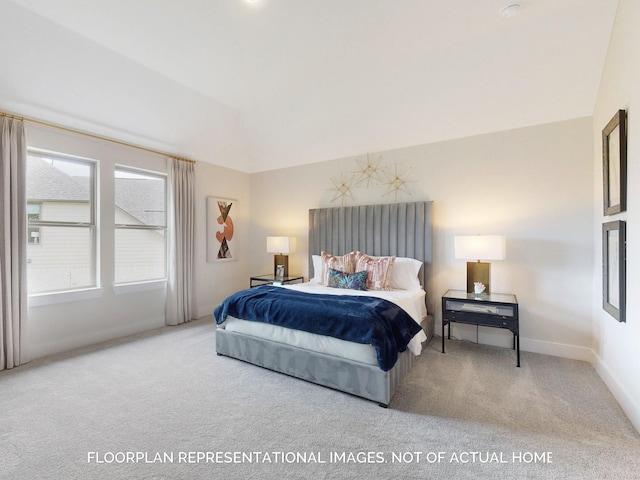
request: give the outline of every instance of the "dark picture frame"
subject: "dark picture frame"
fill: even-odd
[[[620,322],[626,322],[626,221],[613,221],[604,223],[602,227],[603,279],[602,291],[603,295],[603,309]]]
[[[611,215],[626,211],[627,189],[627,169],[626,110],[619,110],[608,123],[602,132],[603,164],[603,205],[604,215]]]

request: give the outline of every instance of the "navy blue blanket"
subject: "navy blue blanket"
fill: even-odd
[[[371,344],[375,349],[380,368],[385,371],[391,369],[397,360],[398,353],[406,350],[407,344],[421,328],[405,311],[390,301],[374,297],[342,295],[314,294],[273,286],[262,286],[237,292],[230,296],[213,311],[217,324],[222,324],[228,315],[236,318],[267,323],[280,326],[333,337],[361,344]]]

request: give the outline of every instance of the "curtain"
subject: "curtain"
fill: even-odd
[[[0,154],[0,333],[0,370],[13,368],[28,361],[26,347],[26,326],[28,318],[26,268],[27,263],[26,191],[26,146],[23,121],[3,116],[1,120]]]
[[[195,167],[193,163],[176,159],[169,159],[169,199],[168,216],[169,264],[166,315],[166,325],[176,325],[190,321],[196,317],[195,280],[194,268],[195,228]]]

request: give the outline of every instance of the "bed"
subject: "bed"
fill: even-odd
[[[254,310],[246,311],[235,309],[225,310],[223,318],[217,318],[216,345],[217,353],[351,394],[388,406],[397,388],[413,365],[425,341],[430,340],[433,333],[432,305],[429,297],[432,247],[431,202],[407,203],[314,209],[309,211],[309,283],[276,287],[259,287],[236,293],[243,298],[236,303],[251,305],[267,295],[282,295],[293,303],[304,300],[307,304],[327,305],[340,302],[340,309],[347,308],[342,305],[363,300],[377,309],[364,315],[376,316],[380,312],[399,324],[400,335],[408,343],[395,352],[387,353],[384,338],[376,338],[369,344],[356,334],[356,340],[335,338],[323,330],[320,335],[297,325],[275,325],[253,321]],[[332,277],[333,287],[328,287],[326,275],[336,273],[339,282],[352,276],[340,274],[340,269],[327,268],[326,254],[333,258],[355,258],[356,252],[360,254],[359,260],[377,264],[391,258],[398,262],[390,271],[397,277],[394,284],[387,278],[386,288],[360,291],[349,288],[335,288],[336,279]],[[403,268],[413,269],[417,288],[398,288],[397,279]],[[283,322],[298,322],[300,316],[286,312],[281,315]],[[221,317],[223,305],[229,306],[227,298],[216,310],[215,316]],[[325,307],[320,307],[313,314],[322,317]],[[321,328],[331,328],[326,321],[317,321]],[[359,312],[362,308],[355,306],[353,312]],[[270,296],[265,302],[273,304]],[[394,309],[400,307],[401,315]],[[311,303],[305,298],[314,298]]]

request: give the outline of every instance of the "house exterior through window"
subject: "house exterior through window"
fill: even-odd
[[[28,221],[27,262],[28,292],[32,294],[81,289],[96,286],[96,239],[95,204],[96,162],[62,155],[29,151],[27,159],[27,209]]]
[[[165,279],[167,274],[166,237],[166,176],[158,173],[139,170],[124,166],[116,166],[115,174],[115,284],[132,283]]]

